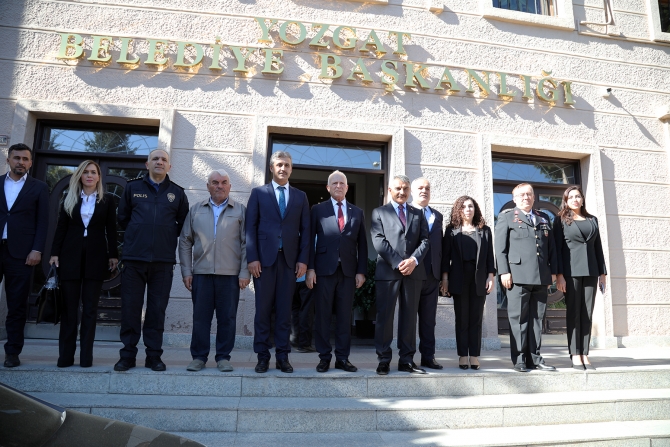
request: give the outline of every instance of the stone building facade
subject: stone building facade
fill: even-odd
[[[282,144],[297,150],[295,182],[313,189],[323,185],[329,168],[342,168],[356,187],[354,201],[368,213],[385,199],[382,186],[394,173],[431,179],[434,206],[447,214],[458,195],[475,196],[490,223],[510,198],[511,184],[547,173],[546,203],[555,203],[558,185],[578,183],[584,187],[589,211],[600,219],[611,288],[598,295],[594,320],[594,344],[604,347],[670,343],[670,203],[670,81],[670,32],[662,24],[666,13],[657,0],[557,0],[536,3],[550,14],[514,11],[503,0],[380,0],[364,2],[337,0],[91,0],[5,0],[0,10],[0,130],[5,146],[23,141],[37,150],[32,174],[43,179],[54,174],[54,186],[73,164],[97,155],[94,143],[57,141],[87,129],[110,130],[146,142],[126,152],[106,146],[109,174],[124,177],[120,167],[139,166],[149,147],[165,148],[172,157],[171,179],[186,189],[191,203],[207,198],[206,178],[211,169],[224,168],[231,174],[233,198],[245,203],[252,188],[268,181],[268,154]],[[176,269],[166,321],[166,340],[176,343],[187,338],[191,328],[191,300]],[[254,290],[245,290],[240,301],[237,332],[243,345],[253,336]],[[454,346],[453,302],[441,297],[437,329],[440,346]],[[488,348],[499,348],[496,293],[487,298],[483,335]],[[371,157],[368,166],[350,155],[363,153]],[[339,153],[329,158],[327,147]]]

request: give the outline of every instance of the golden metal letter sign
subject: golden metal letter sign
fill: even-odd
[[[280,77],[285,73],[285,51],[313,54],[314,71],[323,82],[334,82],[343,78],[349,83],[359,83],[366,86],[381,84],[388,92],[398,89],[441,92],[451,94],[476,94],[483,98],[494,94],[501,99],[510,101],[519,96],[525,100],[537,98],[553,106],[558,102],[568,107],[575,104],[571,81],[555,79],[549,70],[541,70],[541,76],[536,76],[447,66],[437,63],[409,61],[406,46],[411,40],[411,34],[397,31],[384,32],[377,30],[362,32],[351,26],[333,26],[323,23],[307,24],[291,20],[283,22],[258,17],[254,19],[260,33],[257,43],[244,45],[223,44],[218,36],[212,44],[149,38],[142,42],[132,38],[97,35],[86,37],[73,33],[60,33],[61,41],[57,58],[64,60],[86,59],[97,65],[119,64],[125,67],[136,67],[141,63],[161,69],[195,72],[201,68],[205,60],[209,61],[208,69],[215,75],[223,74],[222,62],[229,62],[233,72],[241,76],[253,76],[260,70],[261,76]],[[119,52],[117,59],[112,62],[112,50]],[[139,54],[139,46],[147,48],[144,54]]]

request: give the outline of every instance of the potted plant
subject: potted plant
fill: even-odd
[[[355,320],[356,336],[360,338],[374,338],[374,323],[369,317],[369,312],[376,300],[376,291],[374,278],[377,261],[368,259],[367,264],[366,281],[360,288],[356,289],[353,302],[353,308],[359,310],[363,315],[364,320]]]

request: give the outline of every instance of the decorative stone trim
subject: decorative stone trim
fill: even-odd
[[[660,13],[658,5],[658,0],[646,0],[647,7],[648,11],[648,15],[650,34],[651,40],[663,42],[670,42],[670,32],[662,32],[661,27]]]
[[[554,28],[568,30],[575,30],[575,23],[572,0],[556,0],[556,4],[558,11],[558,16],[547,16],[503,9],[493,7],[492,0],[479,0],[480,6],[480,12],[484,18],[498,20],[542,27]]]

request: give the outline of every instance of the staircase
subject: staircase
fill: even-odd
[[[243,367],[230,374],[224,374],[211,367],[194,374],[177,367],[158,374],[140,366],[126,373],[113,372],[109,366],[61,369],[52,367],[26,365],[14,370],[0,369],[0,381],[47,401],[72,409],[175,433],[211,446],[228,445],[402,445],[467,445],[471,446],[580,445],[653,446],[670,445],[670,365],[641,366],[633,368],[604,368],[588,373],[565,368],[553,373],[540,372],[516,373],[508,369],[476,371],[462,371],[452,367],[437,373],[421,376],[395,372],[383,378],[368,369],[352,374],[334,370],[319,375],[311,368],[297,369],[295,374],[283,374],[275,370],[263,375],[253,373],[252,367]]]

